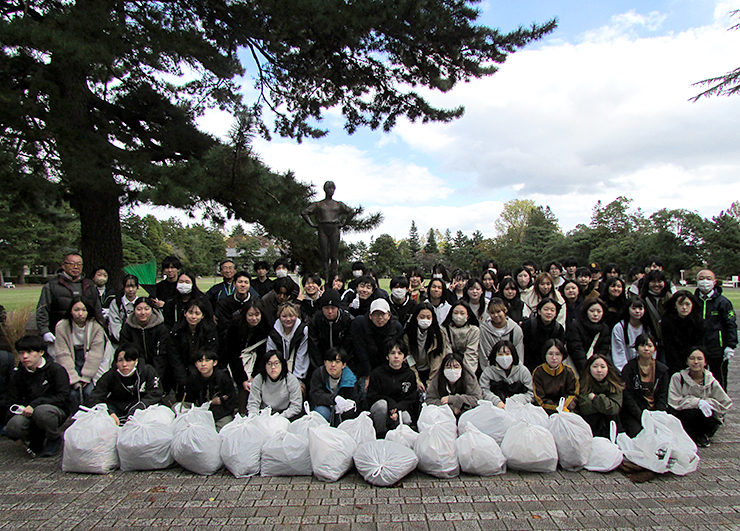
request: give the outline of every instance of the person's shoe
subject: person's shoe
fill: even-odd
[[[38,456],[44,458],[49,457],[53,457],[59,454],[61,450],[62,446],[62,438],[51,441],[47,441],[44,448]]]
[[[711,446],[711,442],[710,438],[706,435],[703,435],[698,438],[697,443],[696,443],[698,447],[705,448]]]

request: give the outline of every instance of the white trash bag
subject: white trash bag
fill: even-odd
[[[150,408],[135,411],[120,430],[117,443],[117,448],[121,469],[125,471],[142,470],[155,470],[167,468],[174,463],[171,446],[174,435],[172,424],[175,415],[167,406],[150,406]],[[169,410],[170,417],[163,410]]]
[[[445,479],[457,477],[459,473],[459,466],[455,442],[456,438],[455,432],[451,431],[446,421],[440,421],[421,431],[413,449],[419,461],[418,466],[419,470],[436,477]]]
[[[249,417],[250,422],[254,424],[262,430],[266,434],[268,438],[272,437],[277,434],[286,433],[291,424],[287,418],[279,414],[272,414],[272,411],[270,407],[266,407],[257,414],[254,414]]]
[[[268,439],[268,435],[263,431],[257,423],[252,420],[257,418],[244,417],[238,416],[234,420],[226,425],[218,434],[221,439],[220,456],[225,466],[235,477],[240,478],[249,477],[260,473],[261,446]]]
[[[98,474],[106,474],[119,467],[118,453],[116,447],[119,429],[115,422],[110,416],[106,404],[102,403],[97,405],[92,408],[80,407],[80,411],[76,412],[73,417],[75,421],[64,433],[64,445],[62,463],[62,471],[67,472],[72,472]]]
[[[387,432],[385,438],[386,441],[398,443],[412,450],[419,435],[418,432],[414,431],[411,427],[403,423],[403,416],[399,414],[399,425],[395,428]]]
[[[344,421],[339,424],[338,429],[346,432],[354,439],[358,446],[359,446],[367,442],[371,442],[377,439],[373,423],[369,412],[363,410],[356,418]]]
[[[199,475],[213,475],[224,465],[220,456],[221,439],[216,430],[212,413],[208,410],[209,402],[201,406],[195,407],[179,415],[172,424],[174,433],[171,449],[174,460],[184,468]]]
[[[592,443],[594,438],[590,425],[578,414],[563,411],[565,399],[561,398],[556,413],[550,416],[548,429],[552,434],[557,448],[559,463],[562,468],[567,471],[578,471],[585,467],[592,453]]]
[[[519,422],[508,430],[501,446],[502,453],[506,457],[508,468],[515,470],[550,473],[556,471],[558,460],[557,448],[552,435],[549,431],[541,426],[529,424],[525,422]]]
[[[283,476],[308,476],[312,474],[311,458],[308,437],[288,431],[289,432],[278,434],[269,439],[262,445],[260,475],[264,477]]]
[[[527,422],[532,425],[536,425],[541,426],[547,429],[549,426],[549,415],[543,408],[530,403],[524,404],[511,398],[508,398],[505,403],[505,410],[511,413],[515,420]]]
[[[366,443],[360,446],[354,454],[354,463],[356,468],[365,481],[375,486],[386,487],[394,485],[415,469],[418,463],[418,459],[412,449],[402,444],[391,441],[387,440],[378,440]]]
[[[616,443],[617,435],[617,426],[613,420],[610,424],[610,438],[596,437],[592,440],[591,455],[584,469],[595,472],[609,472],[619,467],[623,460],[623,454]]]
[[[506,410],[493,405],[489,400],[478,400],[478,406],[467,411],[461,415],[458,424],[458,429],[461,434],[465,433],[471,425],[476,427],[479,431],[494,439],[499,446],[502,442],[507,430],[518,422],[510,412]]]
[[[469,424],[466,431],[455,441],[460,469],[464,472],[481,476],[491,476],[506,473],[506,460],[499,446],[493,438],[483,433],[474,424]]]
[[[345,431],[327,426],[310,428],[308,436],[310,457],[313,474],[321,481],[334,482],[340,479],[352,466],[354,454],[357,448],[357,444],[350,434]]]
[[[292,422],[290,424],[287,430],[290,433],[301,435],[307,439],[310,428],[316,427],[329,426],[329,422],[319,413],[316,411],[310,411],[308,402],[304,402],[304,409],[306,414]]]
[[[453,431],[453,438],[457,438],[457,420],[451,408],[447,405],[441,405],[423,404],[420,416],[417,423],[418,428],[420,433],[435,424],[440,423],[449,431]]]

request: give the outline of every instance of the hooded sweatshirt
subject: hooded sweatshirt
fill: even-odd
[[[486,319],[480,326],[479,357],[479,363],[482,370],[489,366],[489,357],[494,346],[499,342],[503,340],[509,340],[514,344],[521,363],[524,358],[523,333],[521,327],[511,318],[507,317],[504,328],[496,328],[490,319]]]

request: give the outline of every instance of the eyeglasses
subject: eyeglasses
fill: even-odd
[[[81,268],[83,267],[83,263],[81,262],[64,262],[65,265],[68,265],[77,268],[77,267]]]
[[[281,362],[277,361],[273,361],[275,362],[267,362],[266,365],[267,367],[272,368],[276,368],[281,366]]]

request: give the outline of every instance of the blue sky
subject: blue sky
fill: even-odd
[[[740,1],[689,0],[652,2],[618,1],[582,2],[553,1],[481,2],[481,23],[504,30],[557,17],[560,25],[549,37],[512,55],[495,76],[460,85],[447,94],[430,93],[428,98],[438,106],[466,105],[466,116],[450,124],[412,124],[402,121],[391,133],[363,130],[350,137],[343,132],[341,115],[328,111],[323,125],[331,129],[327,138],[298,144],[287,139],[254,142],[265,162],[278,171],[293,170],[298,179],[315,184],[319,191],[326,178],[337,182],[337,200],[383,213],[386,221],[372,233],[346,236],[352,241],[388,233],[398,239],[406,237],[413,219],[423,234],[431,228],[482,232],[487,237],[495,237],[494,223],[505,201],[518,197],[551,207],[565,231],[588,221],[595,201],[608,202],[623,194],[649,214],[661,208],[685,208],[710,217],[740,198],[740,152],[735,141],[740,97],[687,102],[698,91],[691,83],[737,68],[740,32],[728,32],[730,10],[740,8]],[[216,134],[225,134],[230,120],[214,112],[202,117],[201,126]]]

